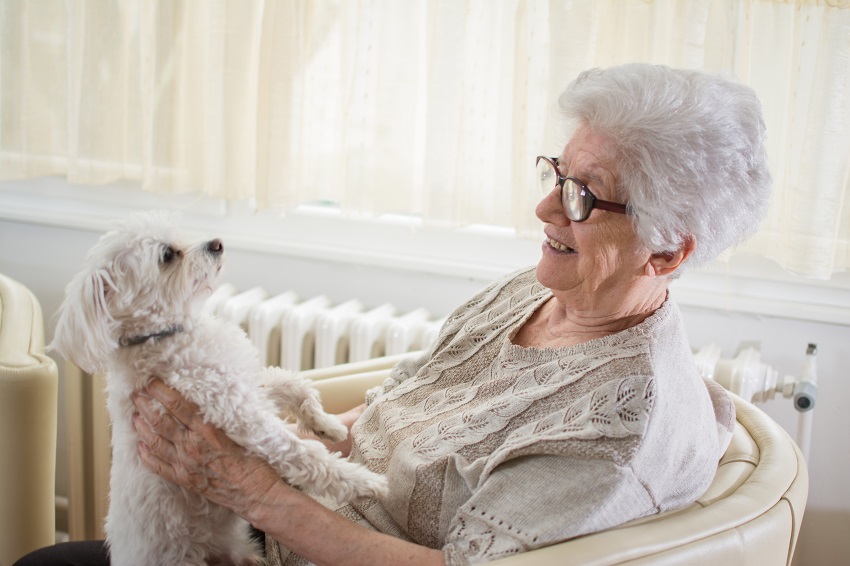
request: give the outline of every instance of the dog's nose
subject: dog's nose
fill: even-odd
[[[215,255],[223,254],[224,249],[223,243],[220,239],[215,239],[207,243],[207,251]]]

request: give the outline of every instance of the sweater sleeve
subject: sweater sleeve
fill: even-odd
[[[607,529],[633,519],[657,512],[656,504],[631,469],[603,459],[585,459],[566,456],[537,455],[512,460],[498,467],[457,512],[449,528],[443,550],[447,566],[454,566],[486,562],[548,545],[582,535]]]

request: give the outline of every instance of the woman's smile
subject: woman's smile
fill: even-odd
[[[544,245],[544,249],[548,247],[562,253],[573,254],[579,253],[574,249],[559,242],[555,240],[550,237],[546,237]]]

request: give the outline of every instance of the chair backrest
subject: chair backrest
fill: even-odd
[[[29,551],[51,544],[55,541],[55,483],[58,381],[56,364],[43,353],[44,345],[43,319],[39,303],[29,290],[15,281],[0,274],[0,503],[0,566],[7,566]]]

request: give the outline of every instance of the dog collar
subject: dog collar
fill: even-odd
[[[152,339],[156,340],[157,339],[172,336],[183,331],[184,330],[183,326],[178,324],[162,331],[146,335],[133,336],[120,338],[119,343],[120,346],[125,347],[133,346],[142,344]]]

